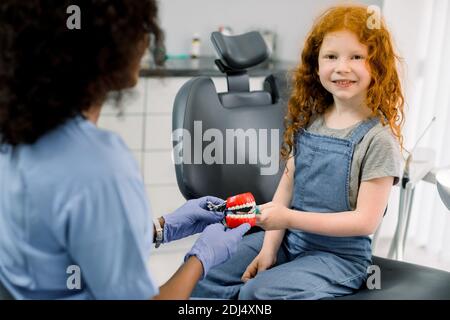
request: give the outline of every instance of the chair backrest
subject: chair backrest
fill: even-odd
[[[214,31],[210,37],[219,56],[215,63],[226,76],[229,91],[218,93],[212,80],[207,77],[197,77],[190,80],[182,86],[175,98],[173,116],[173,151],[178,186],[186,199],[196,198],[206,195],[213,195],[223,198],[243,192],[252,192],[258,203],[271,201],[285,165],[280,161],[279,152],[282,142],[286,109],[286,78],[284,74],[267,76],[262,91],[250,91],[247,69],[265,61],[268,57],[266,44],[259,32],[252,32],[237,36],[226,36]]]

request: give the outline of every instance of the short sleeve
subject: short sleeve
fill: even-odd
[[[64,219],[56,229],[60,232],[59,236],[65,243],[72,260],[80,267],[82,282],[96,299],[149,299],[158,293],[158,289],[149,272],[147,266],[153,234],[153,226],[148,202],[142,180],[136,177],[128,176],[123,177],[112,174],[93,178],[71,198],[65,207]]]
[[[402,159],[399,145],[395,137],[391,133],[388,128],[384,128],[379,132],[373,136],[362,162],[361,169],[361,181],[365,181],[388,176],[394,177],[394,185],[398,183],[401,175],[401,167]]]

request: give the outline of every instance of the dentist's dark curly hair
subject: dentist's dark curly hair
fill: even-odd
[[[157,20],[157,6],[154,0],[0,0],[0,144],[6,143],[12,145],[32,143],[47,132],[94,105],[102,103],[109,91],[118,90],[133,86],[136,80],[133,72],[138,64],[152,35],[157,42],[162,36]],[[73,11],[66,12],[70,5],[77,5],[80,9],[81,29],[69,29],[66,24]]]

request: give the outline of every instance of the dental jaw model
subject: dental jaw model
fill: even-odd
[[[253,227],[256,223],[256,214],[260,213],[253,196],[250,192],[246,193],[240,194],[227,198],[225,202],[219,205],[215,205],[211,203],[208,204],[208,209],[216,211],[225,211],[224,225],[230,228],[235,228],[244,223],[249,223]]]
[[[253,227],[256,223],[256,214],[257,208],[255,200],[251,193],[245,193],[229,197],[226,201],[225,218],[226,226],[230,228],[235,228],[244,223],[249,223]]]

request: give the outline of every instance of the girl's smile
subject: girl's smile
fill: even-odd
[[[341,88],[347,88],[353,85],[357,81],[345,80],[336,80],[332,82],[338,87]]]
[[[319,69],[318,73],[323,87],[333,95],[335,101],[348,102],[356,100],[364,100],[366,91],[369,86],[371,79],[370,69],[366,61],[368,53],[366,46],[360,43],[356,35],[350,31],[344,30],[333,32],[327,34],[324,39],[319,54]]]

